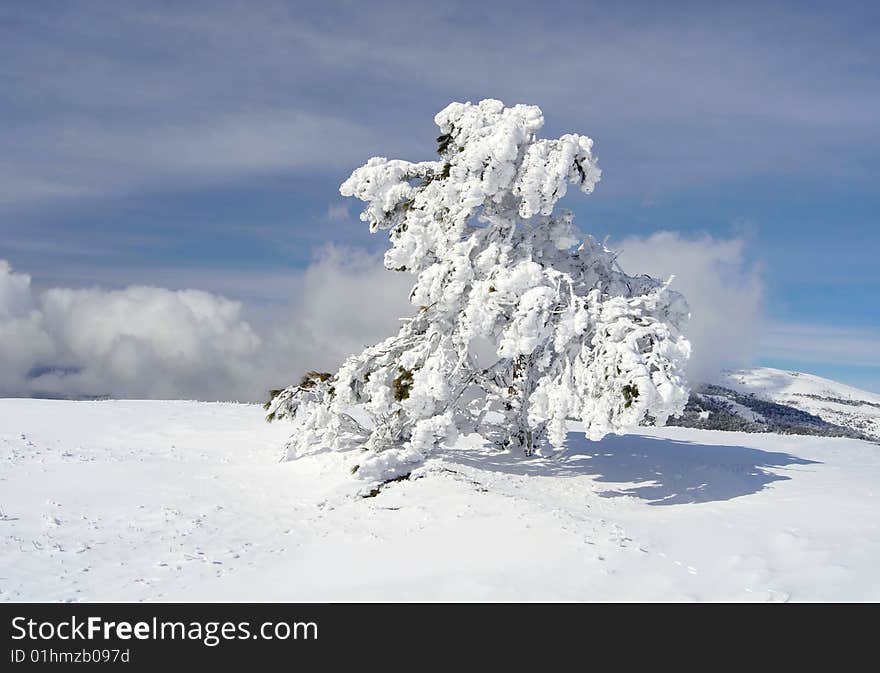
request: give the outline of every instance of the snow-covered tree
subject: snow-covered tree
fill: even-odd
[[[553,211],[571,183],[589,195],[601,176],[588,137],[569,133],[557,139],[538,139],[544,116],[537,106],[519,105],[508,108],[495,99],[476,103],[452,103],[437,115],[439,160],[417,163],[373,157],[341,185],[340,192],[366,202],[361,217],[373,231],[388,230],[391,245],[384,258],[386,268],[416,276],[410,299],[416,308],[413,316],[403,320],[398,334],[349,358],[333,376],[313,374],[275,396],[269,405],[269,418],[292,418],[297,425],[287,455],[326,449],[366,448],[357,473],[368,479],[388,479],[406,472],[435,446],[459,433],[475,432],[504,448],[528,454],[547,446],[563,447],[567,420],[580,420],[591,439],[626,431],[648,418],[659,424],[682,410],[689,396],[683,373],[690,347],[680,330],[688,315],[687,303],[668,284],[646,276],[629,277],[619,267],[612,251],[575,228],[570,210]]]

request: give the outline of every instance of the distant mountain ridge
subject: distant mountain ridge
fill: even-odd
[[[704,429],[847,437],[880,443],[880,395],[809,374],[768,368],[755,368],[722,372],[714,382],[695,386],[683,416],[668,421],[669,425]]]

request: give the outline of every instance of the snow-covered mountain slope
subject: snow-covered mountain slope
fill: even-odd
[[[491,451],[468,437],[445,449],[406,480],[386,485],[375,497],[363,497],[364,484],[348,474],[356,454],[324,454],[279,464],[277,458],[290,426],[265,423],[259,406],[181,402],[0,400],[0,600],[880,600],[880,517],[880,446],[853,439],[708,431],[682,428],[645,428],[637,434],[591,443],[572,432],[567,454],[554,459],[522,459]]]
[[[873,393],[809,374],[768,368],[757,368],[723,372],[717,384],[741,393],[795,408],[818,417],[827,422],[857,431],[880,441],[880,394]]]

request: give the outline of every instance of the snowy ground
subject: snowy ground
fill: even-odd
[[[880,600],[880,446],[856,440],[716,432],[678,428],[658,429],[590,444],[572,433],[566,458],[521,460],[493,453],[465,440],[433,460],[418,479],[391,484],[371,499],[357,496],[363,485],[347,473],[356,456],[321,455],[287,463],[275,462],[289,427],[264,423],[258,406],[180,402],[0,400],[0,600],[733,600]]]

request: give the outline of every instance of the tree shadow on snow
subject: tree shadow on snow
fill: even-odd
[[[609,436],[598,442],[591,442],[580,433],[571,432],[567,439],[567,451],[555,458],[522,458],[484,448],[475,450],[450,450],[444,454],[448,460],[484,469],[512,474],[542,476],[591,476],[594,481],[618,485],[599,494],[606,497],[634,496],[654,505],[668,505],[722,501],[757,493],[773,482],[788,480],[792,478],[769,470],[820,463],[788,454],[740,446],[714,445],[642,435]]]

